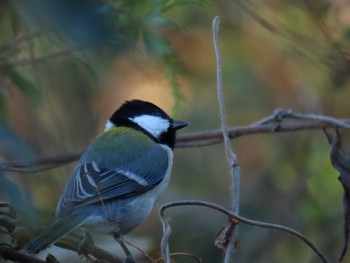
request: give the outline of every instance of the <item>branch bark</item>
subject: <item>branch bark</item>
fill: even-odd
[[[281,231],[292,235],[296,237],[302,241],[316,253],[321,261],[325,263],[329,262],[327,258],[323,254],[310,240],[303,235],[297,231],[288,227],[276,224],[274,224],[248,219],[231,212],[227,209],[211,202],[195,200],[185,200],[179,201],[166,203],[162,205],[159,209],[158,213],[161,220],[164,229],[167,231],[163,233],[162,245],[164,245],[163,249],[167,249],[168,241],[171,231],[170,227],[165,217],[165,210],[174,207],[193,206],[197,206],[206,207],[220,212],[228,216],[233,218],[237,224],[242,223],[253,226],[272,230]]]
[[[30,255],[19,252],[10,247],[2,245],[0,245],[0,255],[6,260],[10,260],[16,262],[36,263],[45,263],[47,262],[40,259],[38,259]]]
[[[220,19],[217,15],[213,21],[213,31],[214,47],[216,56],[217,68],[217,94],[220,112],[220,115],[222,134],[225,147],[227,160],[229,164],[230,168],[230,174],[232,174],[233,195],[232,208],[232,213],[239,214],[240,180],[240,168],[235,155],[230,144],[230,140],[228,131],[224,101],[222,79],[222,62],[219,44],[218,37]],[[228,235],[228,244],[224,254],[224,262],[227,263],[231,262],[233,254],[236,248],[237,232],[237,228],[238,227],[234,226]]]
[[[231,140],[244,136],[262,134],[273,134],[283,132],[289,132],[311,130],[322,130],[326,128],[334,128],[338,126],[332,122],[327,121],[328,116],[316,115],[319,116],[319,120],[312,119],[307,121],[305,120],[288,121],[288,122],[275,121],[260,123],[261,121],[257,122],[252,125],[228,128],[228,135]],[[77,160],[81,156],[82,151],[63,153],[53,155],[40,157],[30,162],[25,163],[21,162],[6,162],[0,163],[0,169],[4,171],[10,172],[29,173],[40,172],[55,168]],[[202,147],[216,144],[224,142],[223,141],[222,129],[213,129],[209,130],[178,135],[175,147],[180,148]],[[350,125],[350,120],[346,119],[335,119],[340,123],[344,124],[343,128],[348,129],[347,125]],[[270,119],[272,118],[268,117],[262,120]]]

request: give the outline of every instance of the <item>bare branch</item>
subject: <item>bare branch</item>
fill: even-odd
[[[17,162],[0,163],[0,169],[11,172],[29,173],[40,172],[48,170],[74,161],[78,159],[82,155],[82,151],[77,152],[65,153],[55,155],[42,157],[27,163]]]
[[[346,129],[350,129],[350,120],[346,119],[337,119],[332,117],[321,115],[293,113],[292,117],[290,111],[287,111],[290,113],[279,115],[275,113],[251,125],[231,128],[227,129],[228,135],[230,139],[235,139],[239,137],[248,135],[296,131],[307,130],[313,130],[317,129],[321,130],[325,128],[334,128],[338,126]],[[25,163],[21,162],[12,162],[0,163],[0,169],[4,171],[10,172],[29,173],[40,172],[55,168],[77,160],[81,156],[82,151],[77,152],[63,153],[55,155],[40,157],[30,162]],[[223,135],[221,129],[212,129],[206,131],[194,132],[180,135],[177,137],[176,146],[178,148],[201,147],[217,144],[223,142]],[[294,121],[282,122],[283,119],[301,119],[304,121]]]
[[[80,244],[81,244],[81,240],[76,238],[71,235],[69,235],[58,241],[55,244],[55,246],[74,251],[78,253],[82,253],[87,255],[91,255],[97,259],[101,260],[105,262],[117,263],[121,263],[124,262],[122,258],[118,257],[107,251],[98,247],[94,246],[93,244],[89,244],[83,247],[83,251],[81,251]]]
[[[316,245],[312,243],[309,239],[297,231],[288,227],[276,224],[274,224],[258,221],[248,219],[231,212],[223,207],[213,203],[205,201],[189,200],[185,200],[183,201],[179,201],[166,203],[162,205],[159,209],[159,215],[161,222],[163,226],[163,232],[165,228],[168,233],[163,233],[163,239],[165,235],[168,240],[170,233],[170,227],[168,224],[164,214],[166,209],[173,207],[180,206],[200,206],[209,208],[213,209],[233,218],[238,222],[257,227],[280,231],[290,234],[298,238],[314,251],[318,256],[322,262],[326,263],[330,262],[317,247]]]
[[[291,116],[284,115],[279,117],[275,113],[251,125],[232,128],[227,129],[230,139],[234,139],[243,136],[257,134],[285,132],[320,129],[329,128],[334,128],[338,126],[346,129],[350,129],[350,120],[346,119],[338,119],[322,115],[308,114],[301,114],[295,113]],[[177,139],[176,147],[183,148],[205,146],[221,143],[223,141],[222,130],[216,129],[215,130],[211,130],[196,132],[180,135]],[[290,119],[303,119],[305,121],[297,121],[281,122],[283,119],[287,119],[287,116]]]
[[[304,120],[319,121],[326,122],[335,126],[340,127],[347,129],[350,129],[350,124],[348,120],[341,120],[333,117],[317,114],[316,114],[295,113],[291,110],[287,110],[279,109],[275,111],[275,113],[265,118],[260,121],[256,122],[253,126],[264,125],[272,122],[279,123],[285,119],[299,119]]]
[[[230,140],[228,132],[224,102],[222,82],[222,62],[219,44],[218,41],[218,35],[220,19],[217,15],[213,21],[213,35],[215,52],[216,56],[217,66],[217,93],[219,105],[220,113],[221,126],[225,148],[226,150],[226,155],[230,168],[232,174],[233,192],[233,197],[232,212],[238,215],[239,211],[239,200],[240,190],[239,192],[240,170],[236,156],[233,151],[230,144]],[[236,248],[237,228],[235,228],[228,239],[229,243],[225,252],[224,258],[224,262],[230,262],[231,256]]]
[[[10,260],[15,262],[34,263],[45,263],[47,262],[40,259],[38,259],[30,255],[22,253],[8,246],[0,245],[0,256],[6,260]]]
[[[161,208],[165,205],[163,204],[159,210],[158,210],[160,218],[162,225],[163,231],[163,235],[161,241],[161,245],[160,250],[161,248],[161,254],[163,259],[165,263],[171,263],[170,253],[169,242],[168,242],[170,234],[171,234],[171,228],[167,220],[167,219],[164,218],[164,210]]]

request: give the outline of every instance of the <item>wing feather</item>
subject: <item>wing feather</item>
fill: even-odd
[[[75,207],[78,207],[94,203],[107,201],[113,199],[120,199],[138,195],[143,193],[159,184],[163,179],[168,169],[169,159],[167,152],[163,147],[152,142],[147,145],[148,147],[140,147],[134,151],[134,155],[128,155],[131,149],[125,149],[129,152],[123,152],[123,148],[119,148],[119,151],[113,151],[105,153],[103,157],[97,156],[88,160],[84,160],[84,155],[66,185],[56,210],[56,214],[63,214]],[[124,137],[124,140],[130,137]]]

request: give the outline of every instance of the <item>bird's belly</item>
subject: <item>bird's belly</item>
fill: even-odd
[[[136,227],[143,222],[152,210],[156,201],[154,198],[148,198],[146,193],[146,196],[137,198],[127,198],[129,199],[107,202],[102,205],[97,205],[92,209],[93,213],[89,216],[84,224],[85,227],[90,231],[102,233],[112,233],[116,234],[120,233],[122,235],[127,233]],[[97,214],[96,211],[100,211]]]

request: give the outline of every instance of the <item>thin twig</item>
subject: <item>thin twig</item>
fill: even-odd
[[[350,125],[349,120],[345,120],[339,119],[332,117],[319,114],[318,114],[296,113],[291,110],[277,109],[273,114],[266,117],[259,121],[252,124],[252,126],[256,126],[265,125],[271,123],[281,123],[283,120],[288,119],[294,119],[309,120],[323,122],[331,124],[335,126],[340,127],[347,129],[350,129]]]
[[[335,126],[347,129],[350,129],[350,124],[338,119],[331,117],[323,115],[315,114],[293,113],[295,112],[285,112],[285,114],[283,117],[283,118],[288,119],[295,119],[310,120],[328,122],[326,123],[332,124]]]
[[[216,56],[217,68],[217,93],[220,112],[221,127],[223,136],[224,143],[226,151],[226,155],[230,168],[230,173],[232,174],[233,192],[232,212],[238,215],[239,211],[239,198],[240,192],[239,188],[240,180],[240,171],[236,156],[233,151],[230,144],[230,140],[228,130],[226,116],[224,102],[222,82],[222,62],[219,44],[218,41],[218,35],[220,19],[217,15],[213,21],[213,33],[214,47]],[[229,238],[229,243],[225,251],[224,260],[227,263],[231,261],[232,255],[236,248],[237,229],[236,227],[232,234]]]
[[[128,241],[123,238],[123,242],[137,250],[137,251],[152,262],[157,262],[157,260],[153,258],[145,251],[132,243]]]
[[[245,218],[234,213],[223,207],[218,205],[211,202],[195,200],[185,200],[183,201],[179,201],[166,203],[161,206],[158,211],[162,225],[163,225],[163,230],[170,228],[168,224],[164,214],[166,209],[173,207],[180,206],[201,206],[209,208],[216,210],[233,218],[238,222],[257,227],[263,228],[280,231],[290,234],[296,237],[302,241],[316,253],[322,262],[326,263],[330,262],[317,247],[316,245],[312,243],[309,239],[297,231],[291,228],[285,226],[258,221],[253,220]],[[170,230],[167,230],[167,234],[163,232],[163,239],[165,235],[167,240],[170,235]]]
[[[273,114],[253,124],[252,126],[256,126],[263,125],[270,123],[279,123],[284,120],[287,119],[297,119],[306,120],[319,121],[326,122],[335,126],[340,127],[347,129],[350,129],[350,125],[348,120],[343,120],[328,116],[317,114],[300,113],[296,113],[291,110],[277,109]]]
[[[238,165],[236,157],[232,150],[230,143],[230,139],[229,137],[226,116],[224,102],[223,94],[222,79],[222,63],[219,45],[218,40],[218,35],[219,25],[220,21],[218,16],[216,16],[213,22],[213,26],[214,44],[216,56],[217,64],[217,93],[220,113],[220,117],[222,133],[227,157],[231,169],[237,165]],[[239,208],[237,203],[234,206],[233,212],[237,214]],[[235,204],[238,200],[234,200]],[[233,182],[236,183],[236,181]]]
[[[169,239],[171,232],[171,228],[167,220],[167,219],[164,218],[164,213],[163,208],[162,210],[163,204],[159,210],[158,210],[160,218],[162,225],[163,233],[160,246],[161,254],[162,257],[165,263],[171,263],[170,251],[169,244]]]

